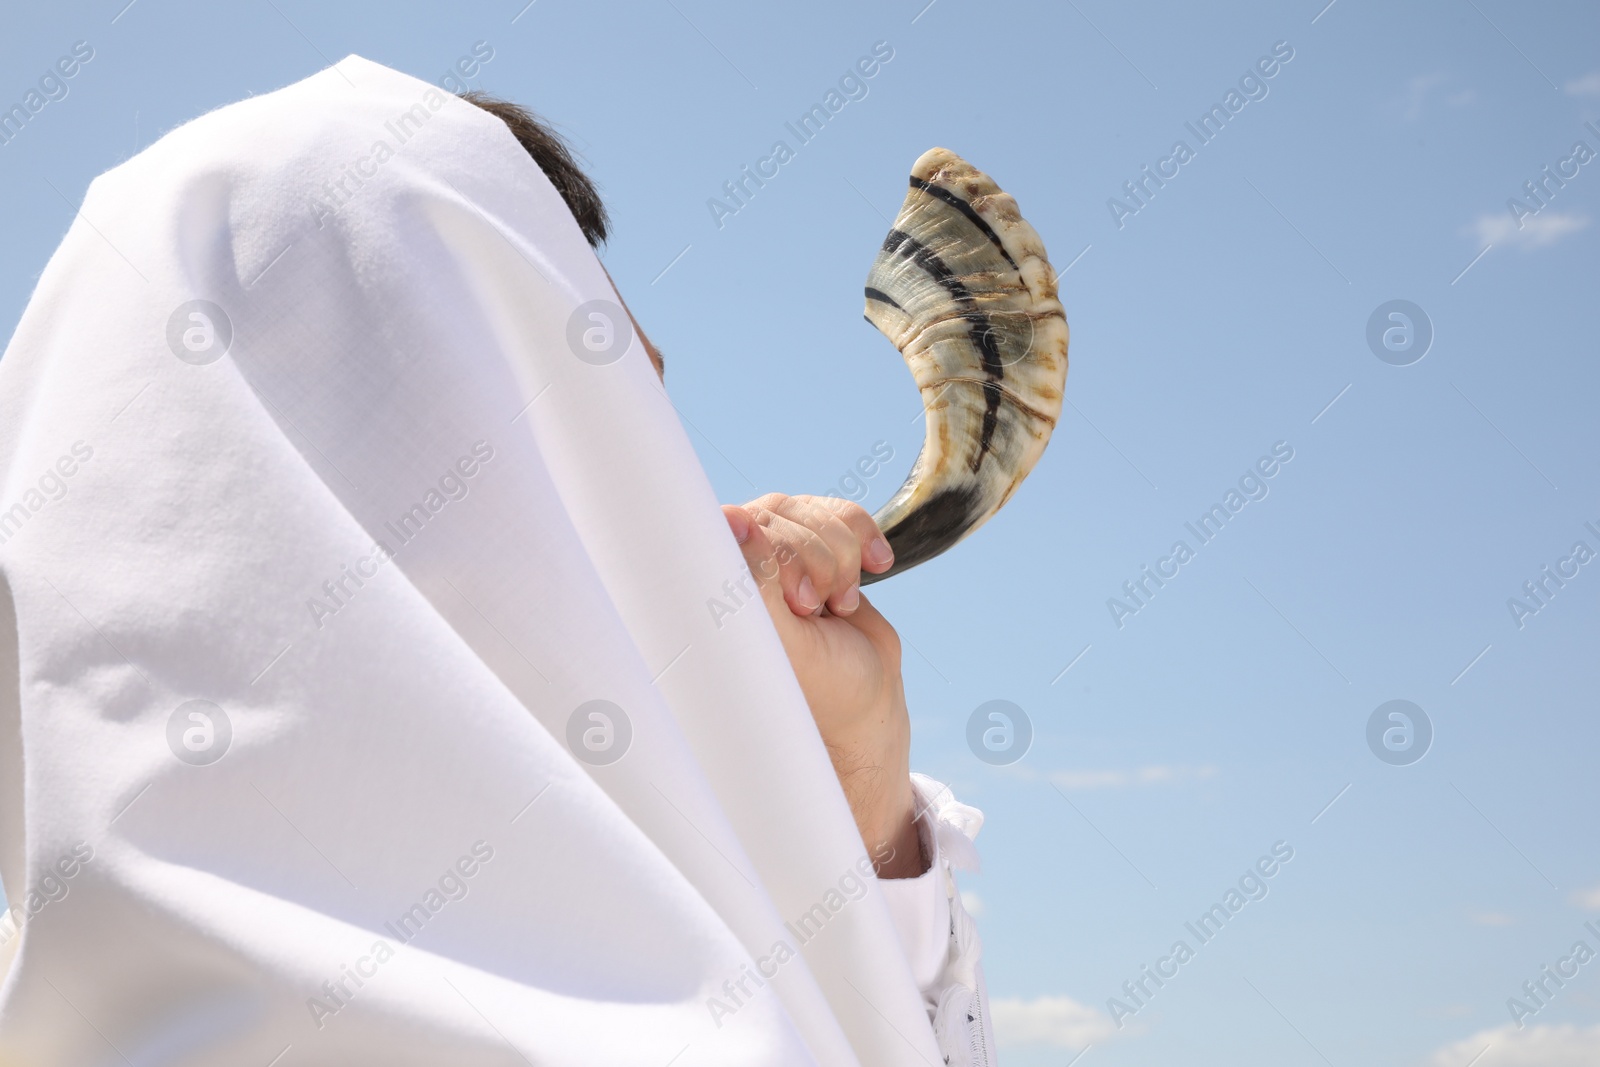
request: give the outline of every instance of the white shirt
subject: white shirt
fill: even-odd
[[[978,860],[973,841],[984,820],[981,811],[956,801],[949,787],[918,773],[912,776],[918,807],[917,827],[928,869],[917,878],[879,880],[945,1060],[950,1067],[994,1067],[995,1045],[981,963],[981,941],[958,893],[952,867],[976,871]]]

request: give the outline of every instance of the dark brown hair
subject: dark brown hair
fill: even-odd
[[[465,100],[501,119],[555,187],[573,215],[589,244],[596,249],[608,238],[609,218],[594,183],[581,169],[566,141],[525,107],[493,97],[479,89],[458,94]]]

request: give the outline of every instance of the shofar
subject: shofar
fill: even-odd
[[[873,517],[895,551],[895,565],[882,575],[861,575],[862,585],[896,574],[938,555],[976,530],[1005,504],[1042,455],[1060,413],[1067,370],[1068,329],[1052,269],[1038,234],[993,180],[950,151],[935,147],[917,159],[910,176],[910,192],[867,277],[865,317],[899,349],[921,391],[926,415],[925,443],[904,484]]]

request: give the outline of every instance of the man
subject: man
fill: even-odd
[[[13,520],[0,543],[0,868],[16,921],[0,1014],[0,1059],[24,1062],[323,1063],[992,1063],[975,938],[948,869],[969,860],[979,816],[907,768],[909,736],[895,632],[859,593],[859,574],[892,562],[868,515],[842,502],[772,495],[714,517],[704,476],[660,391],[660,355],[641,336],[589,248],[605,237],[604,209],[560,142],[512,106],[480,98],[477,107],[356,56],[310,79],[204,116],[95,182],[0,363],[0,452]],[[764,606],[713,626],[702,609],[705,592],[727,587]]]
[[[891,857],[876,867],[882,877],[915,877],[927,869],[913,824],[915,807],[909,769],[910,730],[901,677],[899,641],[891,625],[860,595],[860,570],[882,573],[894,563],[891,548],[864,508],[839,498],[773,494],[739,506],[724,506],[724,513],[751,569],[814,715],[870,856]],[[608,236],[609,219],[593,183],[579,168],[567,144],[526,109],[473,90],[462,97],[501,119],[558,190],[590,245],[598,250]],[[629,309],[629,317],[659,377],[664,381],[664,361]]]

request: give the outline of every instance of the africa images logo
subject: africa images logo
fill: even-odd
[[[221,306],[209,300],[194,299],[177,306],[168,318],[166,336],[170,350],[181,360],[195,366],[209,365],[226,355],[232,343],[233,331],[231,320]]]
[[[969,750],[981,761],[992,766],[1007,766],[1020,761],[1030,748],[1033,737],[1031,719],[1019,705],[1003,699],[996,699],[981,704],[969,716],[966,733]]]
[[[1395,699],[1386,702],[1374,710],[1369,717],[1366,729],[1367,746],[1379,760],[1393,766],[1407,766],[1420,760],[1428,753],[1433,737],[1433,727],[1430,719],[1424,710],[1413,702],[1401,699]]]
[[[566,730],[566,737],[570,751],[580,760],[592,766],[605,766],[616,762],[624,756],[630,747],[633,733],[630,719],[622,708],[611,701],[597,699],[586,702],[575,709],[569,717]]]
[[[166,728],[166,737],[169,748],[178,759],[193,766],[205,766],[220,760],[229,748],[232,738],[231,720],[223,709],[210,701],[195,699],[181,704],[169,715]]]

